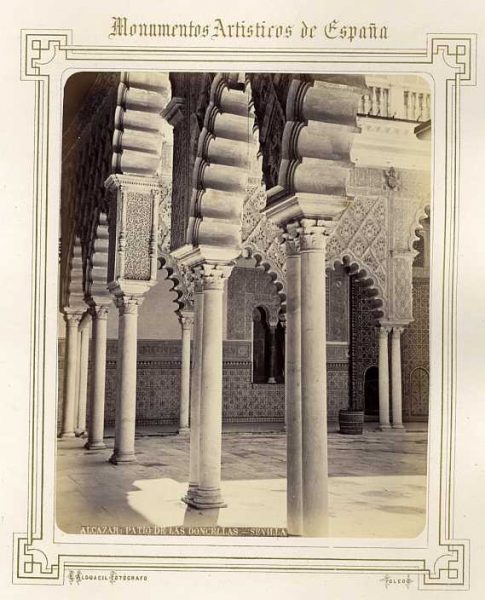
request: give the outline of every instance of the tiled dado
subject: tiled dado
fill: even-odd
[[[163,425],[176,430],[179,422],[181,343],[177,340],[138,340],[137,395],[137,425]],[[284,423],[284,384],[252,384],[251,342],[245,341],[224,341],[223,389],[223,422],[228,423],[269,423]],[[328,370],[328,414],[330,421],[337,418],[339,409],[348,406],[348,345],[339,343],[328,343],[327,348]],[[115,417],[115,400],[117,392],[117,340],[109,340],[107,351],[105,426],[113,426]],[[63,338],[59,342],[59,403],[58,420],[60,421],[62,406],[64,343]]]

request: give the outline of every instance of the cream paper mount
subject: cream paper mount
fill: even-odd
[[[462,86],[475,86],[476,39],[474,34],[429,34],[419,50],[274,50],[222,49],[215,51],[182,48],[91,46],[76,43],[72,30],[22,30],[21,77],[31,89],[35,102],[33,218],[32,327],[29,449],[28,506],[25,515],[25,529],[14,536],[13,582],[19,584],[68,584],[77,573],[104,570],[112,577],[121,572],[142,573],[167,570],[248,571],[312,573],[371,573],[417,580],[419,589],[463,590],[469,587],[469,544],[454,527],[453,504],[457,358],[456,343],[457,244],[459,191],[458,187],[460,92]],[[423,534],[414,540],[266,539],[260,544],[249,538],[224,538],[144,537],[134,536],[68,535],[56,528],[54,499],[56,420],[57,369],[55,348],[58,239],[57,231],[60,193],[60,150],[63,85],[72,73],[89,70],[174,70],[253,71],[262,69],[268,71],[355,73],[398,73],[427,75],[434,85],[433,198],[432,226],[433,230],[431,297],[431,358],[427,525]]]

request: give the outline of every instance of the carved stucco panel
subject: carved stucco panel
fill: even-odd
[[[153,214],[153,200],[151,194],[127,192],[125,197],[126,205],[126,224],[125,269],[124,278],[134,280],[149,280],[151,272],[150,248]]]
[[[392,288],[392,304],[390,311],[389,318],[397,322],[407,322],[413,319],[412,302],[412,266],[413,256],[410,252],[407,256],[394,256],[392,260],[393,290]]]

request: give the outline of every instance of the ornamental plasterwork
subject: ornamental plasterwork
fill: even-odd
[[[159,203],[158,250],[159,255],[170,252],[171,236],[171,224],[172,202],[172,182],[163,177],[160,189]]]
[[[387,229],[387,208],[385,198],[381,196],[357,196],[343,214],[327,243],[327,263],[331,264],[336,261],[341,261],[343,257],[347,257],[366,269],[380,293],[380,298],[384,299],[386,287],[388,246],[386,233]]]
[[[242,239],[243,247],[257,249],[267,259],[278,278],[284,281],[286,269],[286,255],[284,247],[282,243],[282,232],[279,227],[270,221],[260,212],[266,205],[266,192],[263,185],[252,189],[245,199],[243,211]]]
[[[153,202],[151,196],[145,193],[136,193],[130,192],[126,194],[126,223],[127,223],[125,235],[125,269],[124,276],[126,279],[139,280],[149,280],[151,272],[150,243],[152,228],[152,208]]]

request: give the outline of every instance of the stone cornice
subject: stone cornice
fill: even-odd
[[[384,118],[377,118],[358,116],[357,121],[361,129],[361,134],[356,137],[353,144],[351,154],[352,161],[359,167],[373,167],[381,169],[388,167],[426,171],[430,171],[431,149],[430,141],[425,139],[418,139],[415,132],[416,122],[401,121]]]

